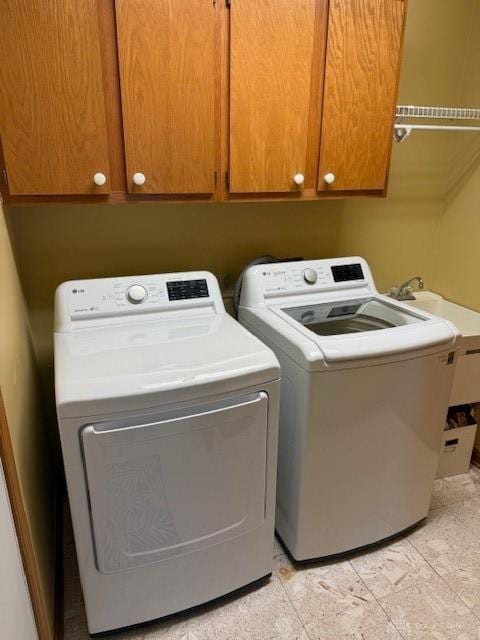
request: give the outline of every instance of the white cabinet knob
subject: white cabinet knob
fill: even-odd
[[[105,185],[107,180],[106,176],[102,173],[100,172],[96,172],[93,178],[95,185],[99,186],[103,186]]]
[[[133,181],[135,185],[140,186],[144,185],[146,181],[146,178],[144,174],[142,173],[135,173],[133,176]]]
[[[304,175],[301,173],[297,173],[293,178],[295,184],[299,186],[301,186],[304,182]]]
[[[335,174],[334,174],[330,172],[324,175],[324,182],[329,185],[333,184],[335,181]]]

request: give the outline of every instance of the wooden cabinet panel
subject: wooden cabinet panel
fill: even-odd
[[[384,192],[387,180],[406,5],[407,0],[267,0],[78,0],[1,0],[0,11],[2,42],[0,49],[0,135],[9,181],[8,204],[43,201],[91,196],[114,193],[105,201],[129,201],[128,193],[166,200],[312,199],[332,192]],[[94,173],[106,174],[106,184],[95,187]],[[134,184],[133,174],[145,175],[144,184]],[[323,179],[327,173],[333,174],[330,185]]]
[[[391,151],[394,113],[396,100],[405,9],[405,0],[331,0],[330,5],[319,167],[318,190],[381,190],[385,189]],[[335,178],[333,183],[328,186],[323,177],[332,172]]]
[[[116,7],[123,117],[127,172],[127,189],[133,193],[152,193],[167,194],[212,193],[215,189],[215,63],[216,7],[212,0],[116,0]],[[144,186],[135,186],[132,179],[135,173],[145,174]]]
[[[305,174],[307,149],[312,59],[314,47],[314,35],[316,0],[284,0],[272,2],[261,0],[231,0],[230,81],[230,191],[234,193],[275,192],[299,191],[293,180],[294,174]]]
[[[1,43],[0,52],[0,129],[4,156],[7,169],[10,194],[77,194],[109,192],[109,167],[97,7],[97,0],[3,0],[0,4]],[[104,187],[94,186],[93,177],[97,171],[108,177]]]

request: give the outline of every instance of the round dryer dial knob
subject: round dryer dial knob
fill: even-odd
[[[143,286],[139,285],[131,285],[127,291],[127,297],[128,301],[134,304],[139,304],[143,302],[147,297],[147,291]]]
[[[305,282],[312,285],[316,283],[318,276],[317,272],[314,269],[308,268],[303,271],[303,278]]]

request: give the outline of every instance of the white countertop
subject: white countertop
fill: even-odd
[[[480,336],[480,313],[474,311],[446,300],[438,294],[428,291],[422,291],[414,293],[416,299],[405,301],[409,305],[422,309],[432,314],[445,318],[455,325],[464,337],[469,337]]]

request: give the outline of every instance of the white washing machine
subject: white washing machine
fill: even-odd
[[[226,313],[216,278],[206,271],[174,274],[72,281],[59,285],[55,301],[55,377],[58,420],[79,566],[90,634],[113,630],[181,611],[238,589],[271,573],[274,524],[278,418],[279,364],[273,352]]]
[[[300,560],[333,556],[383,540],[412,526],[427,515],[438,459],[453,373],[458,331],[451,323],[378,294],[368,265],[363,259],[357,257],[253,266],[245,272],[239,312],[240,321],[274,350],[281,364],[282,376],[276,522],[277,531],[293,557]]]

